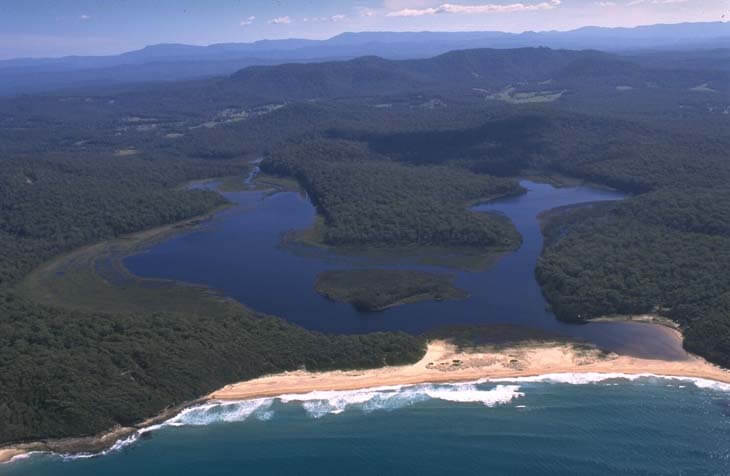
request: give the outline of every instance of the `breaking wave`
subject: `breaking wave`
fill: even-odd
[[[242,422],[252,417],[264,421],[273,417],[272,404],[277,400],[284,404],[299,403],[312,418],[319,418],[329,414],[339,414],[348,409],[358,409],[367,413],[377,410],[393,410],[428,400],[440,400],[464,403],[481,403],[488,407],[505,404],[525,394],[519,391],[519,385],[498,385],[488,389],[478,388],[479,382],[435,385],[430,384],[420,385],[379,387],[361,390],[343,391],[316,391],[305,394],[291,394],[270,398],[236,401],[212,401],[187,408],[165,422],[141,429],[128,437],[119,440],[106,450],[96,453],[79,453],[58,455],[65,460],[85,459],[106,455],[120,450],[136,442],[146,433],[153,432],[165,427],[201,426],[219,423]]]
[[[273,399],[255,399],[255,400],[220,402],[211,402],[187,408],[163,423],[143,428],[125,438],[117,440],[113,445],[104,451],[93,453],[82,453],[64,454],[58,455],[66,461],[92,458],[106,455],[120,450],[137,442],[144,434],[152,432],[168,426],[174,427],[185,426],[201,426],[219,422],[235,422],[244,421],[252,416],[262,420],[268,420],[274,413],[268,410],[272,403]]]
[[[318,391],[305,394],[285,395],[277,397],[282,403],[300,402],[305,410],[313,417],[318,418],[328,414],[339,414],[349,408],[358,408],[365,412],[371,412],[375,410],[393,410],[424,401],[433,399],[464,403],[481,403],[489,407],[501,404],[505,404],[516,398],[523,396],[517,385],[499,385],[490,389],[481,389],[477,387],[477,383],[462,383],[460,384],[434,385],[429,384],[423,385],[383,387],[362,390],[344,391]]]
[[[274,403],[278,401],[282,404],[298,404],[313,418],[317,419],[329,414],[336,415],[348,410],[357,410],[367,413],[375,411],[391,411],[429,400],[439,400],[458,403],[479,403],[487,407],[507,404],[524,396],[521,385],[527,383],[553,383],[583,385],[619,380],[634,381],[641,379],[656,380],[673,380],[692,385],[696,388],[730,393],[730,384],[699,378],[650,374],[596,373],[554,373],[528,377],[485,379],[464,383],[387,386],[347,391],[315,391],[304,394],[285,394],[276,397],[237,401],[212,401],[187,408],[163,423],[146,427],[123,439],[118,440],[109,448],[99,453],[81,453],[56,455],[65,460],[83,459],[101,456],[118,451],[138,441],[143,435],[166,427],[201,426],[219,423],[242,422],[251,418],[266,421],[275,415]],[[687,385],[676,385],[681,389]],[[524,408],[524,404],[515,407]]]
[[[107,455],[111,453],[116,452],[127,446],[131,445],[139,439],[141,432],[137,432],[125,438],[117,440],[112,446],[103,451],[94,453],[88,452],[65,454],[58,454],[65,461],[93,458]]]
[[[201,405],[188,408],[182,411],[174,417],[168,420],[160,426],[199,426],[206,425],[217,422],[237,422],[244,421],[250,417],[253,416],[261,420],[268,420],[273,414],[269,409],[273,403],[273,399],[255,399],[255,400],[220,402],[211,402]]]
[[[649,373],[632,374],[618,373],[603,373],[588,372],[584,373],[559,373],[545,374],[536,376],[508,378],[486,379],[480,380],[480,382],[505,383],[557,383],[581,385],[604,382],[612,380],[621,380],[634,381],[642,379],[657,380],[673,380],[691,383],[696,387],[702,389],[708,389],[717,391],[730,392],[730,384],[725,383],[713,380],[692,377],[665,375],[660,375]]]

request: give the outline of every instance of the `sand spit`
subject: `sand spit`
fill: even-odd
[[[314,391],[355,390],[381,386],[460,382],[487,379],[529,377],[547,374],[568,373],[652,374],[656,375],[698,378],[730,383],[730,372],[713,365],[698,357],[688,354],[685,360],[676,361],[654,360],[602,352],[597,349],[567,343],[530,343],[512,347],[460,349],[447,341],[431,341],[426,354],[419,362],[412,365],[357,371],[308,372],[304,371],[287,372],[229,385],[208,395],[209,400],[242,400],[286,394],[308,393]]]

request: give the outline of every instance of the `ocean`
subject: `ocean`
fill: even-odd
[[[711,475],[730,474],[730,386],[703,380],[585,374],[566,374],[549,376],[457,384],[404,386],[340,392],[320,392],[238,402],[212,403],[191,408],[168,421],[120,444],[103,455],[35,455],[0,467],[0,474],[11,476],[110,475],[390,475],[403,474],[443,476],[447,474],[532,475]]]

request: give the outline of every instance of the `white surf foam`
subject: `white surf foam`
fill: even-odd
[[[613,373],[607,373],[588,372],[584,373],[551,373],[526,377],[483,379],[484,382],[511,382],[534,383],[560,383],[580,385],[602,382],[609,380],[621,379],[633,381],[643,377],[650,377],[654,375],[650,374],[635,374]]]
[[[12,457],[6,462],[8,464],[15,462],[16,462],[27,459],[34,455],[41,454],[42,454],[42,452],[36,451],[30,451],[32,452],[23,453],[16,455]],[[1,466],[5,463],[1,463],[0,466]]]
[[[717,391],[730,392],[730,384],[712,380],[699,378],[681,377],[670,377],[690,382],[697,387],[703,389],[708,389]]]
[[[237,401],[227,401],[223,402],[215,401],[185,409],[175,416],[162,424],[161,426],[200,426],[218,422],[237,422],[244,421],[252,416],[258,417],[260,419],[266,419],[270,418],[268,410],[274,400],[265,398],[260,399]]]
[[[676,380],[693,384],[696,388],[730,392],[730,384],[708,379],[681,376],[663,375],[648,373],[631,374],[619,373],[607,373],[588,372],[584,373],[555,373],[526,377],[505,378],[491,379],[483,379],[482,382],[521,383],[560,383],[582,385],[605,382],[611,380],[622,380],[635,381],[641,379],[659,379]],[[679,388],[686,388],[680,384]]]
[[[112,446],[105,450],[94,453],[87,452],[67,454],[58,454],[64,461],[68,461],[93,458],[107,455],[111,453],[119,451],[125,447],[133,444],[139,439],[140,433],[136,432],[126,438],[124,438],[116,441]]]
[[[431,384],[377,388],[347,391],[327,391],[311,392],[306,394],[284,395],[277,397],[282,403],[300,402],[305,410],[313,417],[318,418],[328,414],[339,414],[349,408],[357,408],[367,412],[378,410],[391,410],[404,407],[419,402],[431,399],[465,403],[470,402],[477,402],[489,407],[510,402],[515,398],[523,396],[517,385],[499,385],[490,389],[482,389],[477,387],[477,382],[468,383],[436,385]]]
[[[112,446],[105,450],[93,453],[89,452],[62,454],[57,455],[65,461],[94,458],[116,452],[138,441],[141,435],[158,430],[167,426],[177,427],[182,426],[200,426],[220,422],[231,422],[244,421],[252,416],[262,420],[268,420],[273,413],[268,410],[272,403],[273,399],[257,399],[255,400],[216,402],[211,402],[187,408],[165,422],[140,429],[128,437],[117,440]]]
[[[377,410],[390,410],[403,407],[427,399],[427,396],[414,394],[406,387],[395,386],[391,387],[380,387],[360,390],[344,391],[317,391],[304,394],[298,394],[282,395],[277,398],[283,403],[299,402],[309,415],[318,418],[328,414],[338,414],[344,412],[347,408],[357,407],[366,412]]]
[[[524,396],[524,392],[519,392],[520,387],[516,385],[500,385],[488,390],[481,390],[474,384],[469,383],[435,388],[431,387],[427,387],[425,391],[428,396],[432,398],[455,402],[479,402],[489,407],[508,403],[514,399]]]

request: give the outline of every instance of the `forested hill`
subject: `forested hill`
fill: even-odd
[[[83,245],[200,215],[227,202],[221,196],[209,191],[176,189],[179,183],[212,175],[226,175],[238,173],[247,167],[234,161],[218,162],[194,160],[178,161],[157,160],[151,161],[130,157],[123,161],[102,156],[90,158],[81,157],[65,158],[4,158],[0,170],[0,290],[14,284],[35,266],[55,255]]]
[[[362,96],[413,91],[428,87],[457,86],[461,87],[498,85],[515,81],[546,80],[556,76],[563,76],[561,70],[569,70],[574,62],[588,62],[609,68],[619,61],[611,55],[595,51],[554,50],[546,48],[523,48],[511,50],[481,49],[454,51],[428,59],[408,60],[388,60],[373,56],[346,61],[268,66],[252,66],[234,74],[230,77],[240,87],[255,95],[293,100],[302,99],[345,96]]]
[[[674,187],[635,197],[625,202],[598,207],[555,218],[546,227],[546,247],[537,267],[537,277],[557,316],[565,320],[578,321],[606,315],[655,313],[672,318],[683,326],[686,348],[726,367],[730,366],[730,277],[726,271],[730,265],[730,234],[728,230],[730,207],[730,191],[725,187],[690,189]]]
[[[108,141],[124,135],[129,128],[147,132],[145,140],[168,133],[196,138],[190,146],[203,142],[216,148],[211,136],[234,132],[247,134],[254,118],[279,110],[282,106],[300,108],[306,103],[328,108],[342,103],[366,116],[379,114],[372,108],[386,108],[380,114],[387,122],[408,110],[411,116],[428,113],[414,109],[425,109],[472,106],[486,112],[510,108],[547,108],[614,116],[655,124],[662,121],[681,131],[693,120],[692,127],[723,135],[727,129],[722,122],[730,105],[727,100],[730,90],[730,72],[701,57],[702,68],[696,63],[686,68],[673,67],[666,54],[652,62],[645,56],[626,57],[593,51],[554,50],[547,48],[521,48],[512,50],[479,49],[454,51],[428,59],[392,60],[371,56],[345,61],[248,67],[228,77],[152,85],[84,88],[42,96],[31,96],[0,100],[0,108],[7,114],[0,116],[0,133],[25,134],[38,127],[61,126],[66,136],[70,125],[84,130],[86,136],[100,133],[100,126],[117,129]],[[336,116],[326,113],[332,125],[352,119],[339,110]],[[202,156],[215,157],[213,151],[201,151]],[[238,151],[246,148],[239,139]],[[211,131],[195,131],[203,126]],[[412,116],[408,122],[418,123]]]
[[[233,74],[227,87],[240,88],[255,97],[285,100],[298,100],[352,96],[386,95],[427,90],[480,89],[537,82],[556,88],[589,89],[608,84],[612,87],[638,88],[648,85],[689,89],[707,83],[710,89],[726,90],[730,75],[719,68],[708,67],[702,70],[691,69],[683,70],[649,67],[619,56],[592,50],[559,50],[543,48],[457,50],[431,58],[407,60],[389,60],[374,56],[363,57],[347,61],[248,67]]]
[[[420,246],[467,247],[485,250],[502,250],[516,247],[521,240],[517,231],[504,217],[492,214],[471,212],[466,208],[470,202],[519,193],[523,191],[516,181],[472,172],[457,167],[409,167],[389,160],[385,157],[369,152],[367,144],[338,140],[311,139],[299,144],[292,144],[278,148],[261,164],[262,170],[277,174],[294,176],[304,188],[324,219],[323,241],[330,245],[403,246]]]

